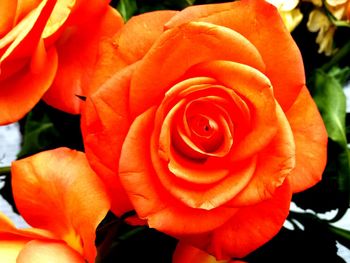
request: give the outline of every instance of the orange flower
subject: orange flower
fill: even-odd
[[[96,257],[95,238],[95,230],[108,211],[110,205],[102,183],[89,166],[83,153],[63,148],[40,153],[31,157],[14,162],[12,166],[12,185],[16,205],[24,219],[35,228],[25,229],[17,229],[4,215],[0,214],[0,252],[1,262],[7,263],[18,262],[87,262],[93,263]]]
[[[119,29],[123,22],[119,14],[108,5],[109,0],[101,0],[91,1],[87,4],[80,0],[65,1],[61,0],[44,0],[12,1],[0,0],[0,125],[16,121],[25,115],[40,99],[46,92],[45,101],[51,105],[65,111],[72,113],[80,113],[80,100],[76,95],[85,96],[115,71],[119,66],[111,60],[110,56],[114,49],[111,38]]]
[[[184,243],[185,242],[179,242],[173,255],[173,258],[172,263],[246,263],[246,262],[239,260],[219,260],[221,261],[216,260],[213,256],[205,252],[194,247]]]
[[[128,22],[115,39],[120,57],[130,64],[115,75],[88,99],[83,117],[82,128],[87,158],[94,169],[104,181],[112,197],[112,209],[118,216],[134,208],[139,217],[147,222],[149,226],[181,239],[213,255],[218,259],[241,258],[271,239],[280,229],[288,213],[292,193],[301,191],[315,184],[320,180],[326,161],[327,134],[322,119],[305,85],[304,69],[300,52],[273,6],[261,0],[242,0],[230,3],[196,6],[190,7],[178,13],[169,11],[148,13],[135,17]]]

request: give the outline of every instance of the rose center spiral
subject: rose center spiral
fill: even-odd
[[[201,115],[197,115],[193,116],[188,120],[191,131],[193,133],[197,136],[206,138],[210,138],[214,133],[218,131],[218,125],[214,120],[207,116]]]

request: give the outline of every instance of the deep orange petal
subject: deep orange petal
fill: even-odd
[[[2,213],[0,211],[0,240],[4,240],[6,236],[9,238],[17,240],[21,240],[40,239],[49,239],[53,238],[53,235],[49,232],[42,229],[30,228],[20,229],[16,228],[9,218]]]
[[[242,0],[229,3],[214,5],[192,6],[181,12],[165,25],[168,29],[193,21],[202,21],[224,26],[232,29],[243,35],[246,38],[258,49],[266,66],[264,73],[268,76],[272,83],[277,100],[285,111],[292,105],[305,83],[304,69],[301,54],[291,35],[285,27],[275,7],[264,1],[258,0]],[[248,52],[243,50],[242,52]]]
[[[3,63],[9,60],[22,58],[25,57],[30,57],[35,50],[46,24],[55,5],[57,0],[46,0],[41,2],[39,6],[33,10],[19,23],[7,34],[0,41],[0,59],[1,67],[3,67]]]
[[[12,183],[14,196],[16,204],[23,217],[32,226],[48,230],[56,235],[56,237],[65,241],[74,249],[83,254],[92,263],[96,255],[96,250],[94,245],[96,228],[109,210],[109,202],[102,183],[91,169],[88,164],[83,153],[63,148],[59,148],[54,150],[43,152],[33,156],[17,161],[13,162],[12,167]]]
[[[254,175],[248,185],[231,201],[226,205],[241,206],[252,205],[272,197],[276,189],[281,185],[282,185],[286,177],[290,175],[295,166],[295,145],[292,132],[288,122],[281,108],[278,105],[277,109],[278,123],[278,130],[275,136],[269,144],[262,151],[257,154],[257,163]]]
[[[116,72],[125,66],[125,63],[115,58],[116,50],[113,41],[113,37],[119,30],[122,26],[123,22],[121,16],[111,7],[106,10],[103,16],[92,19],[88,22],[78,27],[74,33],[67,31],[61,36],[62,41],[58,42],[57,47],[59,59],[59,66],[54,83],[44,97],[44,100],[50,105],[61,110],[74,114],[80,113],[82,100],[77,96],[88,96],[94,92],[99,86]]]
[[[143,57],[151,47],[160,35],[164,30],[164,24],[178,12],[176,11],[170,11],[166,10],[164,11],[158,11],[145,13],[137,16],[133,16],[125,25],[118,34],[115,39],[115,43],[118,50],[118,56],[123,59],[126,63],[131,64],[143,58]]]
[[[272,198],[252,206],[242,207],[238,211],[229,221],[211,233],[191,237],[189,236],[183,238],[201,249],[213,255],[218,259],[241,258],[245,256],[267,242],[276,235],[281,228],[289,212],[290,203],[292,194],[288,179],[278,188]]]
[[[120,160],[119,173],[120,179],[125,189],[139,216],[143,219],[147,219],[150,227],[154,228],[166,233],[174,235],[194,233],[199,233],[212,230],[223,224],[235,213],[235,209],[222,207],[216,208],[209,211],[201,209],[190,208],[170,195],[163,187],[160,183],[156,173],[151,165],[150,148],[150,140],[153,124],[155,109],[151,108],[136,119],[131,126],[123,146]]]
[[[0,80],[0,125],[10,123],[18,120],[31,110],[50,86],[54,78],[57,68],[57,55],[56,51],[53,47],[44,55],[41,53],[41,55],[32,66],[36,69],[35,71],[29,70],[29,64],[16,74],[4,80]],[[45,52],[43,48],[40,52]]]
[[[254,112],[254,117],[251,117],[251,130],[246,131],[242,139],[238,141],[236,140],[230,153],[233,160],[241,160],[251,156],[265,147],[270,141],[276,132],[276,126],[275,101],[270,81],[265,75],[252,67],[242,64],[229,61],[211,61],[196,65],[187,72],[190,76],[207,76],[215,79],[224,86],[232,90],[241,96],[249,106],[252,115]],[[233,123],[239,131],[241,129],[246,129],[242,123]]]
[[[82,116],[81,126],[84,140],[85,151],[90,164],[105,184],[112,199],[112,204],[111,208],[114,213],[119,216],[126,212],[134,210],[120,182],[118,175],[118,166],[121,148],[131,123],[128,111],[128,90],[130,83],[130,79],[136,65],[125,68],[117,73],[109,80],[95,93],[86,102]]]
[[[177,245],[175,250],[173,256],[172,262],[175,263],[227,263],[231,262],[229,260],[217,261],[214,256],[211,255],[203,251],[184,242],[180,241]]]
[[[48,263],[46,262],[55,263],[61,263],[65,262],[74,263],[84,263],[86,262],[82,256],[74,250],[62,242],[56,242],[50,241],[52,242],[44,241],[34,240],[29,242],[28,242],[20,252],[17,258],[16,262],[21,263]],[[89,263],[93,263],[95,261],[89,261]]]
[[[296,166],[290,177],[291,185],[294,192],[302,191],[314,185],[321,180],[322,174],[327,161],[327,142],[328,136],[323,121],[313,100],[308,91],[307,87],[304,87],[301,91],[297,99],[290,109],[287,111],[286,115],[292,129],[296,146]]]
[[[210,60],[225,60],[236,61],[263,70],[264,66],[259,53],[251,43],[241,35],[234,31],[227,28],[206,23],[200,22],[193,22],[165,31],[152,47],[142,61],[140,66],[133,76],[130,91],[130,110],[133,116],[136,116],[152,105],[160,103],[164,95],[169,88],[177,82],[190,67],[199,63]]]

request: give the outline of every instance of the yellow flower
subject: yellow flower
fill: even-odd
[[[332,54],[333,52],[333,38],[335,30],[335,27],[328,18],[326,14],[320,10],[318,9],[314,9],[316,10],[311,11],[307,25],[309,31],[314,32],[318,32],[318,34],[315,42],[319,44],[319,48],[318,52],[320,53],[324,53],[328,56]]]
[[[298,8],[296,8],[299,3],[299,0],[267,0],[267,2],[268,2],[275,6],[278,10],[285,25],[290,32],[292,32],[301,21],[303,17],[302,13],[301,12]]]

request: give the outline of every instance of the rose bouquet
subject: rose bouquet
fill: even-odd
[[[0,168],[6,183],[2,193],[28,224],[28,228],[18,228],[4,215],[0,214],[0,258],[7,262],[171,262],[309,262],[317,259],[341,263],[335,241],[348,247],[350,231],[332,225],[346,214],[350,198],[350,172],[346,119],[346,101],[343,88],[350,77],[350,71],[347,65],[350,45],[347,1],[284,1],[244,0],[221,3],[214,1],[90,1],[49,1],[3,2],[4,9],[8,10],[0,22],[0,124],[19,122],[23,136],[20,153],[10,167]],[[334,218],[323,220],[319,213],[336,210]],[[291,208],[291,203],[307,211],[297,212]]]

